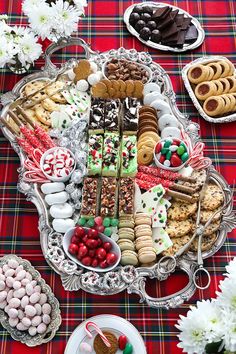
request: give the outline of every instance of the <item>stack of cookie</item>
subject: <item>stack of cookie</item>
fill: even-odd
[[[165,255],[173,255],[189,241],[196,229],[196,223],[198,204],[196,203],[184,203],[174,199],[171,206],[168,210],[168,220],[166,230],[174,245],[164,252]],[[204,197],[201,203],[200,223],[205,224],[215,212],[223,204],[224,198],[222,190],[215,184],[209,183],[206,189]],[[210,249],[217,239],[217,232],[220,226],[221,213],[219,212],[213,219],[210,225],[204,230],[204,234],[202,240],[202,251]],[[189,249],[196,252],[198,244],[198,238],[196,238]]]
[[[151,223],[152,225],[151,217],[150,215],[143,213],[137,213],[135,216],[135,237],[136,241],[135,242],[136,248],[138,252],[138,258],[141,265],[146,265],[151,263],[155,261],[156,259],[156,253],[154,247],[153,248],[152,232]]]
[[[117,243],[121,250],[121,264],[124,265],[132,265],[136,266],[138,263],[138,255],[137,255],[135,246],[134,241],[135,237],[134,228],[134,224],[135,226],[133,215],[124,214],[120,216],[119,221],[119,229],[118,233],[119,235],[119,239]]]
[[[142,106],[139,110],[138,136],[138,163],[142,165],[148,165],[153,162],[154,150],[156,144],[160,139],[158,132],[157,114],[155,109],[149,106]]]

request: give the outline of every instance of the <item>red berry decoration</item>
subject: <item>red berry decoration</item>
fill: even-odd
[[[80,247],[79,246],[78,255],[81,259],[82,258],[87,255],[88,251],[88,248],[84,245]]]
[[[106,252],[104,248],[101,247],[96,250],[96,254],[99,260],[104,260],[106,257]]]
[[[86,245],[89,249],[93,249],[97,248],[98,244],[97,240],[93,239],[88,239],[85,244],[86,244]]]
[[[108,265],[110,265],[110,266],[116,263],[117,259],[117,255],[116,254],[111,252],[112,253],[108,253],[106,257],[106,262],[107,260]]]
[[[75,255],[77,255],[79,249],[78,245],[77,245],[73,243],[72,242],[69,246],[68,250],[70,254]]]
[[[93,239],[98,238],[98,231],[96,229],[92,228],[91,227],[88,231],[88,238]]]
[[[74,232],[74,235],[78,238],[83,238],[81,237],[85,236],[85,231],[83,227],[79,226],[77,226]]]
[[[118,340],[119,349],[122,350],[124,350],[128,341],[126,336],[125,335],[121,335]]]
[[[108,267],[107,261],[105,260],[104,260],[100,262],[99,265],[102,269],[103,267],[103,269]]]
[[[81,263],[82,261],[82,264],[86,266],[90,266],[92,262],[92,258],[88,256],[87,256],[83,258],[82,257]]]
[[[105,242],[103,243],[103,247],[108,253],[112,248],[112,244],[109,242]]]
[[[97,259],[93,259],[91,265],[91,266],[95,268],[96,267],[98,267],[98,260]]]

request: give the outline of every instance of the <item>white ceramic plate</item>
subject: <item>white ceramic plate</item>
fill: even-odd
[[[93,344],[94,339],[96,335],[96,331],[91,331],[94,335],[92,339],[86,338],[85,327],[86,323],[90,321],[95,323],[103,330],[107,330],[112,332],[118,337],[119,335],[124,334],[127,336],[128,340],[133,346],[133,354],[147,354],[146,348],[143,340],[137,329],[130,323],[124,319],[118,316],[105,314],[107,315],[100,315],[92,317],[85,321],[80,324],[74,331],[70,337],[65,350],[64,354],[83,354],[79,349],[80,344],[85,341],[91,345]],[[116,354],[122,354],[122,350],[118,350]],[[93,349],[92,354],[96,354]]]

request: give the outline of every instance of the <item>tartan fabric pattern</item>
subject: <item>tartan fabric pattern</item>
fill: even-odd
[[[35,354],[45,353],[50,354],[62,354],[71,333],[82,321],[97,314],[108,313],[119,315],[131,321],[137,328],[143,337],[146,344],[148,354],[177,354],[183,352],[176,347],[178,340],[176,336],[178,332],[174,326],[180,314],[185,315],[190,305],[195,304],[197,300],[213,297],[220,281],[223,277],[224,267],[236,253],[235,239],[236,231],[229,233],[225,243],[221,250],[213,257],[205,261],[205,265],[209,269],[211,276],[211,286],[206,291],[197,291],[191,300],[178,308],[169,310],[159,309],[155,310],[139,303],[139,298],[135,295],[129,295],[125,292],[112,296],[103,297],[82,292],[66,292],[62,287],[60,278],[47,264],[42,254],[39,237],[38,225],[38,215],[33,204],[27,201],[24,195],[20,194],[17,190],[19,160],[9,143],[0,132],[0,255],[13,253],[29,260],[37,269],[50,286],[61,304],[62,324],[57,334],[51,342],[35,348],[29,348],[24,345],[13,340],[0,325],[0,354],[16,354],[20,352]],[[234,0],[177,0],[168,2],[182,8],[198,18],[206,31],[206,38],[202,46],[190,52],[179,54],[158,51],[147,47],[129,34],[123,22],[123,14],[125,9],[133,3],[127,0],[95,0],[89,2],[85,18],[80,21],[78,35],[91,45],[93,49],[101,51],[119,47],[134,48],[140,51],[148,51],[152,56],[154,61],[158,62],[169,74],[176,94],[178,108],[200,125],[200,134],[206,145],[205,154],[211,158],[216,168],[225,178],[232,187],[235,182],[236,151],[235,135],[236,122],[217,125],[206,122],[199,116],[186,91],[181,76],[181,70],[188,62],[205,55],[225,55],[236,65],[235,43],[235,23],[236,5]],[[148,294],[163,296],[177,291],[187,283],[186,275],[179,273],[162,283],[152,280],[147,282],[147,290]],[[10,23],[19,25],[28,23],[21,12],[21,1],[11,0],[1,0],[0,5],[0,13],[9,14]],[[15,84],[21,77],[13,74],[7,69],[0,69],[0,93],[11,90]],[[81,54],[79,48],[71,47],[53,55],[53,62],[58,64],[70,58]],[[41,58],[36,64],[34,70],[39,70],[44,63]]]

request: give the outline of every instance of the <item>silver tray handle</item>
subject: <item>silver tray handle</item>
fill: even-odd
[[[57,43],[53,43],[48,46],[45,52],[45,65],[44,70],[53,73],[57,72],[59,69],[57,66],[52,63],[51,58],[52,54],[57,51],[64,48],[75,45],[80,46],[84,49],[85,53],[85,58],[88,59],[93,55],[97,55],[98,53],[97,51],[93,51],[90,47],[91,46],[82,39],[76,37],[72,37],[68,39],[63,38],[58,41]]]

